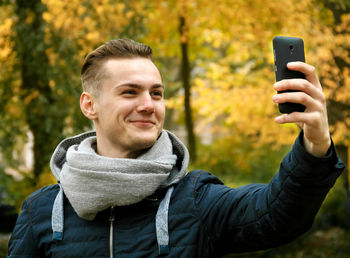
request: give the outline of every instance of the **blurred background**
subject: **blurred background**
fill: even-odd
[[[327,97],[332,137],[341,158],[347,165],[350,154],[350,0],[136,0],[0,0],[0,243],[0,257],[6,255],[8,240],[23,200],[36,189],[55,182],[49,167],[49,160],[57,144],[66,137],[92,129],[91,123],[80,113],[79,98],[81,92],[80,69],[85,56],[92,50],[107,40],[119,38],[130,38],[148,44],[153,48],[154,60],[161,72],[166,89],[167,109],[165,128],[173,131],[186,142],[191,154],[191,168],[205,169],[220,177],[228,186],[235,187],[254,182],[267,183],[278,170],[280,161],[289,150],[300,130],[294,125],[279,125],[274,122],[279,110],[270,98],[275,94],[273,87],[275,81],[273,63],[272,38],[277,35],[303,37],[305,46],[306,62],[315,66]],[[350,223],[349,174],[346,170],[326,199],[311,230],[295,242],[277,249],[228,257],[350,257]]]

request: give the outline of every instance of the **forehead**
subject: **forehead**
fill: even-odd
[[[159,70],[151,60],[146,58],[120,58],[116,59],[110,59],[105,62],[102,68],[107,78],[114,78],[118,79],[135,78],[141,77],[146,78],[151,78],[161,81],[161,76]]]

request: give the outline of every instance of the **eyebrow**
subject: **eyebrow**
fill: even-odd
[[[123,83],[125,84],[121,84],[114,87],[116,89],[122,87],[129,87],[139,89],[143,88],[144,87],[138,84],[132,83]],[[164,85],[162,84],[157,84],[159,83],[153,85],[152,84],[151,89],[159,88],[163,88],[164,90]]]

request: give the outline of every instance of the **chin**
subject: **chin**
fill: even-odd
[[[154,134],[150,135],[143,135],[138,139],[137,139],[139,143],[139,145],[144,146],[146,146],[143,148],[148,148],[152,146],[156,141],[158,138],[159,134]]]
[[[143,139],[139,141],[139,145],[142,146],[144,146],[144,148],[148,148],[152,146],[154,146],[152,145],[156,142],[157,138],[152,138],[150,139]]]

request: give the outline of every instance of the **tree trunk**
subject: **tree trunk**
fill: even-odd
[[[52,112],[55,102],[53,98],[51,89],[49,85],[49,74],[50,66],[46,51],[47,47],[45,41],[45,21],[41,18],[46,6],[39,0],[17,0],[15,11],[18,18],[15,28],[16,32],[15,47],[17,52],[21,74],[21,91],[20,95],[24,108],[27,124],[34,137],[33,150],[34,156],[33,179],[32,183],[35,185],[40,175],[48,164],[52,150],[57,140],[57,129],[62,126],[63,122],[55,118],[55,112]]]
[[[184,16],[180,16],[180,24],[179,28],[181,41],[181,73],[184,91],[185,96],[184,100],[185,112],[185,121],[189,151],[192,161],[196,161],[196,141],[193,127],[193,122],[191,104],[191,93],[190,74],[191,70],[189,62],[188,51],[188,36],[187,38],[188,31],[186,23],[186,20]]]

